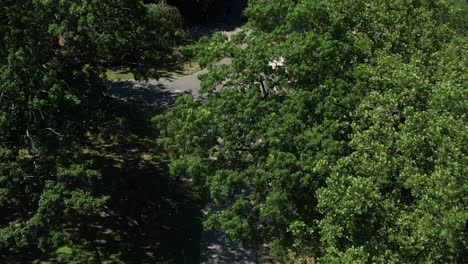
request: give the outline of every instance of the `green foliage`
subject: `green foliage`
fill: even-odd
[[[209,66],[209,73],[201,77],[203,90],[209,97],[200,105],[188,96],[180,98],[173,109],[154,120],[161,130],[161,142],[171,155],[171,167],[174,174],[189,173],[200,188],[206,188],[217,207],[209,216],[204,226],[223,231],[228,237],[254,247],[268,242],[276,258],[285,259],[292,255],[313,257],[324,263],[460,263],[466,253],[467,243],[468,198],[467,108],[466,70],[468,61],[465,35],[458,35],[461,30],[451,1],[342,1],[290,0],[272,1],[249,1],[249,21],[245,29],[230,40],[221,35],[202,40],[201,63]],[[221,65],[215,62],[226,57],[233,61],[228,65]]]
[[[464,35],[468,34],[468,1],[464,0],[454,0],[455,4],[452,7],[453,16],[451,17],[452,21],[452,24],[456,30],[458,30],[460,34],[464,34]]]
[[[161,69],[173,62],[174,47],[180,37],[179,22],[175,10],[163,5],[146,6],[140,1],[81,1],[69,0],[61,1],[49,0],[19,1],[7,0],[0,3],[0,258],[8,260],[27,261],[29,254],[47,255],[62,246],[71,246],[80,239],[78,235],[88,219],[101,213],[107,198],[97,194],[96,185],[101,179],[97,165],[83,158],[79,146],[84,139],[85,132],[93,126],[103,101],[104,83],[103,74],[105,69],[112,67],[128,69],[138,78],[158,77]]]
[[[321,260],[335,264],[336,259],[347,258],[361,263],[364,255],[355,255],[354,247],[359,247],[366,257],[364,262],[397,263],[403,261],[413,263],[456,263],[461,261],[466,244],[467,199],[466,168],[467,161],[466,142],[467,121],[465,116],[467,99],[466,87],[456,83],[467,77],[452,78],[433,83],[427,81],[433,77],[424,77],[418,66],[399,63],[395,58],[378,58],[380,65],[374,68],[373,78],[365,84],[379,89],[368,93],[357,107],[351,145],[354,151],[338,161],[327,181],[327,186],[319,191],[319,207],[324,215],[321,225],[322,239],[329,253]],[[440,64],[439,69],[454,75],[467,74]],[[441,100],[453,106],[441,105]],[[462,57],[466,61],[466,52]]]

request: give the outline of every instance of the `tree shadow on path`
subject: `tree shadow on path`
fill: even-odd
[[[181,94],[169,91],[165,85],[161,84],[153,84],[145,82],[129,81],[109,81],[107,84],[108,89],[107,94],[113,97],[121,100],[127,102],[136,103],[142,105],[147,105],[156,106],[161,108],[165,108],[170,106],[174,104],[176,97]]]

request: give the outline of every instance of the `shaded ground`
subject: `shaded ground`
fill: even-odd
[[[251,264],[258,263],[255,260],[255,252],[246,249],[235,243],[230,243],[226,241],[223,235],[215,232],[204,231],[202,236],[201,253],[201,263],[211,264],[226,263],[236,263]]]
[[[164,153],[156,144],[154,140],[157,136],[157,132],[149,122],[150,118],[159,112],[159,108],[120,102],[116,100],[109,100],[108,114],[113,115],[103,119],[109,121],[100,125],[94,132],[89,134],[90,143],[83,151],[84,155],[95,161],[102,171],[103,177],[102,184],[97,191],[109,197],[108,206],[99,219],[92,219],[90,225],[89,240],[93,242],[101,257],[100,261],[106,260],[106,263],[198,263],[199,257],[198,247],[200,238],[200,199],[189,190],[182,188],[180,184],[169,177],[164,159]]]

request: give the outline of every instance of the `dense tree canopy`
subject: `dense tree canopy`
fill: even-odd
[[[72,245],[78,240],[77,233],[86,226],[86,217],[99,214],[107,198],[95,195],[93,185],[101,179],[97,166],[81,158],[79,142],[84,138],[84,133],[92,127],[103,98],[104,86],[103,72],[106,68],[117,67],[128,69],[141,78],[158,77],[160,69],[172,61],[174,48],[180,33],[177,11],[165,5],[144,6],[142,1],[114,0],[96,1],[56,0],[1,0],[0,5],[0,257],[20,261],[20,257],[39,248],[45,254],[61,246]]]
[[[219,209],[212,212],[205,223],[206,227],[223,231],[228,237],[254,247],[267,242],[274,255],[280,259],[291,257],[313,257],[324,263],[461,263],[468,247],[468,151],[468,142],[467,39],[462,30],[466,21],[452,1],[414,0],[383,1],[251,0],[247,11],[249,21],[245,29],[230,40],[222,35],[202,41],[201,62],[209,67],[209,73],[202,77],[202,86],[208,97],[201,105],[189,96],[181,97],[172,110],[154,120],[163,133],[160,141],[171,155],[171,169],[174,174],[189,173],[200,187],[207,190]],[[233,59],[231,65],[213,63],[225,57]]]
[[[118,121],[107,114],[120,115],[118,106],[109,107],[105,95],[106,69],[124,69],[139,79],[157,78],[176,58],[174,50],[184,37],[179,11],[167,3],[178,6],[186,17],[204,13],[214,0],[166,1],[116,0],[0,0],[0,262],[30,262],[34,259],[56,263],[123,262],[139,254],[156,259],[154,247],[180,254],[167,234],[197,233],[198,220],[191,222],[174,204],[183,202],[194,218],[198,218],[198,193],[215,204],[204,223],[205,228],[222,231],[229,238],[256,249],[264,244],[279,261],[310,259],[323,263],[462,263],[468,254],[468,73],[467,3],[462,0],[250,0],[246,13],[250,19],[241,32],[229,38],[221,34],[202,39],[196,47],[200,63],[209,70],[201,77],[203,98],[181,96],[173,108],[153,120],[161,135],[158,141],[169,155],[171,174],[191,178],[196,193],[172,187],[178,183],[159,179],[160,164],[149,165],[158,153],[131,153],[118,164],[97,164],[109,157],[85,155],[93,133],[102,133],[100,125]],[[138,249],[127,256],[118,249],[103,251],[97,245],[98,235],[90,235],[102,222],[92,222],[111,214],[124,223],[126,235],[112,234],[127,252]],[[150,230],[160,241],[149,239],[143,247],[134,238],[145,240],[152,221],[167,224],[172,221],[186,225],[174,231]],[[120,131],[118,143],[132,141],[135,137],[122,138],[126,131]],[[173,191],[181,200],[162,197]],[[132,220],[118,214],[119,210],[135,216]],[[99,226],[107,236],[114,231]],[[178,259],[188,260],[183,249]]]

